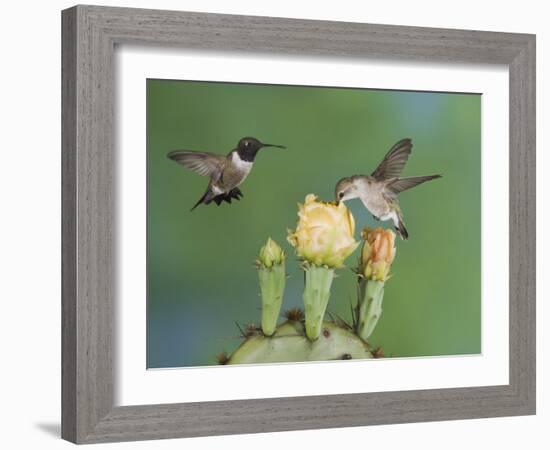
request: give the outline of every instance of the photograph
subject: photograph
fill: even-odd
[[[550,100],[548,52],[550,36],[545,2],[465,2],[448,6],[434,0],[379,2],[320,2],[224,0],[105,0],[97,4],[33,1],[4,3],[2,93],[2,237],[3,268],[2,359],[3,445],[5,449],[67,450],[73,444],[99,450],[284,450],[291,449],[334,450],[349,444],[391,450],[539,449],[549,440],[550,390],[544,387],[550,361],[550,307],[540,307],[550,295],[550,241],[543,230],[549,229],[550,164],[545,137]]]
[[[481,97],[480,93],[403,91],[345,87],[257,84],[187,80],[147,79],[147,369],[157,369],[239,364],[288,363],[481,354]]]

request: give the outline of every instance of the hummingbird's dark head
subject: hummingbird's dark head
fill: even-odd
[[[281,145],[271,144],[266,144],[261,142],[257,139],[253,137],[244,137],[238,142],[237,150],[239,155],[242,160],[251,162],[255,160],[254,159],[258,151],[262,148],[270,147],[283,148],[287,148]]]

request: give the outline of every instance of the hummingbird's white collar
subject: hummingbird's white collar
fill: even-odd
[[[238,152],[234,151],[232,155],[232,162],[238,170],[247,172],[251,170],[253,163],[248,161],[242,160],[239,155]]]

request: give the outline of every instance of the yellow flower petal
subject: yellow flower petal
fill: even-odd
[[[335,203],[318,201],[314,194],[307,195],[303,204],[299,204],[298,213],[298,223],[295,231],[289,231],[288,240],[296,249],[298,256],[313,264],[331,267],[341,267],[345,259],[355,250],[359,243],[355,241],[354,236],[355,223],[352,215],[343,203],[336,205]]]

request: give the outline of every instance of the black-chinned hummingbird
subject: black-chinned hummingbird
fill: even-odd
[[[403,217],[397,198],[398,194],[427,181],[442,177],[439,175],[434,175],[399,178],[412,150],[412,140],[407,138],[399,141],[390,149],[382,161],[371,175],[359,175],[343,178],[338,182],[335,189],[336,201],[344,201],[358,197],[376,220],[392,220],[396,230],[402,239],[406,240],[409,236],[404,224]]]
[[[240,200],[243,195],[239,187],[251,171],[254,161],[259,150],[266,147],[287,148],[283,145],[266,144],[253,137],[245,137],[239,140],[237,147],[226,155],[215,154],[207,152],[184,150],[178,150],[171,152],[166,156],[202,176],[208,176],[210,180],[206,192],[191,209],[191,211],[201,204],[210,204],[213,200],[218,206],[224,201],[230,204],[232,199]]]

